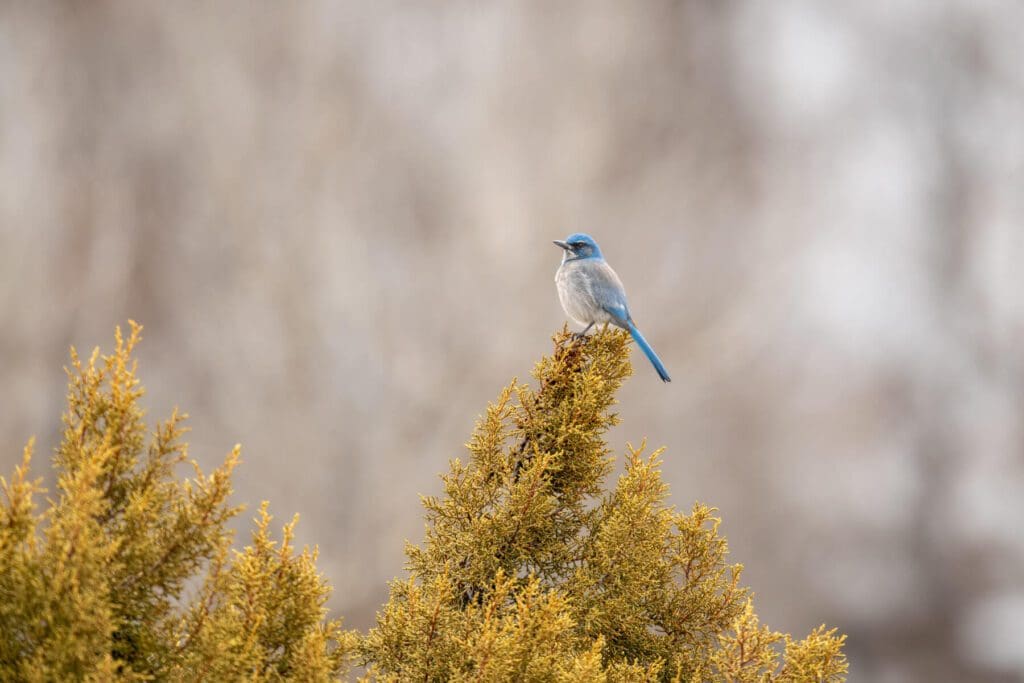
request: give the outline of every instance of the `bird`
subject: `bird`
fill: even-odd
[[[617,274],[605,260],[599,246],[591,236],[583,233],[574,233],[563,240],[554,240],[554,244],[563,249],[563,257],[554,277],[560,302],[566,314],[578,324],[586,326],[581,335],[585,335],[595,324],[610,323],[627,330],[651,363],[662,381],[669,383],[671,379],[662,362],[636,326],[630,313],[623,284]]]

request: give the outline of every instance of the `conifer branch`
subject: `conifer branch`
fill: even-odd
[[[536,389],[512,380],[481,418],[469,443],[469,462],[453,460],[444,480],[445,497],[424,497],[428,527],[423,546],[407,545],[411,580],[393,584],[391,597],[360,647],[370,680],[677,681],[788,681],[792,668],[777,668],[779,634],[757,629],[747,590],[738,585],[742,566],[726,563],[727,547],[711,508],[697,504],[685,515],[667,505],[667,488],[660,475],[660,449],[645,457],[646,444],[627,449],[626,471],[609,491],[605,485],[611,466],[604,434],[619,419],[612,411],[616,391],[630,373],[628,335],[612,330],[578,340],[565,329],[554,336],[554,352],[535,366]],[[804,657],[840,677],[846,672],[840,641],[823,638],[806,645],[787,645],[784,659]],[[430,634],[420,646],[415,634]]]

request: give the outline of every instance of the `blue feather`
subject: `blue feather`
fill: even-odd
[[[670,383],[671,379],[661,361],[655,352],[631,320],[627,322],[628,326],[627,328],[634,340],[652,364],[662,381]]]

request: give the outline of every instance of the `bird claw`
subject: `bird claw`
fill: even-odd
[[[591,324],[587,325],[585,329],[580,332],[571,332],[571,339],[576,342],[581,341],[586,338],[588,333],[594,325],[593,321]]]

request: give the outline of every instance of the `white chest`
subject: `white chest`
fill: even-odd
[[[581,325],[610,322],[611,317],[600,304],[597,298],[595,290],[595,280],[587,272],[585,267],[578,261],[569,261],[562,264],[556,272],[555,280],[560,302],[566,314],[577,323]]]

